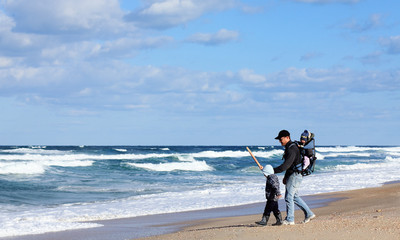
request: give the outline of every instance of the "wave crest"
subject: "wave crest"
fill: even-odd
[[[214,170],[214,168],[210,166],[204,161],[192,161],[188,162],[177,162],[161,163],[157,164],[149,163],[126,163],[127,165],[132,166],[138,168],[142,168],[153,171],[160,171],[158,172],[164,171],[168,172],[181,170],[182,171],[210,171]]]

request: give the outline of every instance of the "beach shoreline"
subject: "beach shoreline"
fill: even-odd
[[[335,201],[331,201],[325,206],[312,209],[317,217],[309,223],[305,224],[299,223],[305,218],[301,211],[297,210],[295,214],[295,219],[296,225],[292,226],[284,226],[274,227],[270,225],[276,221],[272,214],[268,226],[257,226],[254,222],[260,219],[262,213],[243,216],[200,220],[188,222],[188,226],[177,232],[155,236],[140,238],[140,240],[205,239],[275,239],[299,239],[303,238],[320,239],[396,239],[400,234],[400,185],[399,180],[385,184],[380,187],[359,189],[355,190],[319,194],[315,195],[321,198],[332,199],[336,199]],[[284,217],[286,212],[282,212]]]
[[[378,236],[382,239],[394,239],[395,234],[400,234],[400,184],[398,180],[379,187],[337,192],[326,193],[307,196],[302,196],[318,217],[307,224],[299,224],[304,218],[303,214],[298,209],[295,214],[296,226],[290,226],[272,227],[271,224],[276,221],[272,215],[267,227],[258,227],[254,222],[260,220],[265,202],[237,206],[176,213],[161,214],[130,218],[99,221],[94,221],[103,225],[102,227],[40,234],[0,238],[0,240],[43,240],[56,239],[63,240],[78,239],[82,240],[129,239],[154,240],[163,239],[247,239],[263,238],[264,234],[277,239],[295,239],[298,231],[306,237],[310,234],[315,239],[323,238],[328,239],[336,239],[341,236],[352,236],[356,239],[374,239],[369,236]],[[284,217],[286,215],[284,202],[280,199],[280,208]],[[364,238],[357,238],[363,228],[367,234]],[[369,232],[368,228],[373,228],[374,232]]]
[[[117,240],[130,239],[139,239],[144,237],[159,236],[166,234],[178,232],[193,224],[207,220],[232,217],[245,216],[259,213],[264,210],[265,202],[254,203],[235,206],[214,208],[209,209],[195,210],[171,213],[158,214],[134,217],[95,221],[89,222],[102,225],[101,227],[51,232],[40,234],[25,235],[9,237],[0,237],[0,240],[50,240],[54,239],[67,240],[73,239],[86,240],[106,240],[113,239]],[[328,203],[337,199],[328,196],[311,195],[302,197],[309,203],[311,208],[318,208],[327,205]],[[280,198],[280,210],[285,212],[284,200]]]

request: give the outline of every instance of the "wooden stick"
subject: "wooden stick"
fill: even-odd
[[[263,168],[255,157],[251,151],[247,146],[246,148],[247,150],[250,154],[259,167],[261,171]]]

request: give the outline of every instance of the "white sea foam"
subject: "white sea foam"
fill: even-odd
[[[53,166],[68,167],[84,167],[91,166],[94,161],[86,160],[81,161],[77,160],[71,160],[73,161],[65,160],[42,160],[44,161],[34,160],[4,161],[0,161],[0,174],[16,174],[35,175],[39,175],[44,173],[48,168]]]
[[[121,152],[127,152],[127,149],[117,149],[119,148],[113,150],[115,150]]]
[[[324,155],[321,154],[317,152],[315,154],[318,160],[323,160],[325,158]]]
[[[79,229],[99,227],[103,225],[95,223],[89,223],[71,222],[59,219],[55,216],[49,215],[43,213],[37,216],[34,216],[30,214],[26,214],[29,216],[21,216],[17,217],[9,216],[6,220],[3,215],[0,219],[2,223],[2,227],[0,230],[0,237],[18,236],[23,235],[34,234],[38,234],[50,232],[55,232],[67,230]]]
[[[386,152],[396,152],[400,153],[400,147],[377,147],[357,146],[347,146],[327,147],[318,147],[317,145],[316,150],[317,151],[322,153],[329,152],[338,152],[342,153],[349,152],[361,152],[370,151],[377,152],[381,151]]]
[[[69,192],[78,193],[96,192],[97,193],[115,193],[116,191],[115,189],[111,188],[102,187],[84,186],[71,186],[67,185],[69,186],[61,186],[57,187],[57,191]],[[66,203],[65,205],[67,205]]]
[[[234,158],[238,157],[249,156],[249,153],[244,151],[220,151],[222,152],[214,151],[204,151],[202,152],[189,154],[192,156],[198,158],[225,158],[223,157],[230,158]]]
[[[210,171],[215,170],[204,161],[189,161],[187,162],[172,162],[155,164],[149,163],[125,163],[128,165],[133,166],[138,168],[142,168],[154,171],[174,171],[178,170],[189,171]]]
[[[170,154],[116,154],[110,155],[78,154],[74,154],[68,153],[70,154],[59,154],[61,155],[54,154],[50,155],[38,154],[28,154],[0,155],[0,161],[2,160],[15,161],[19,160],[26,161],[32,160],[33,161],[45,161],[47,160],[52,161],[56,160],[60,161],[89,160],[129,160],[155,158],[165,158],[170,157],[176,155]]]
[[[43,154],[47,155],[56,154],[69,154],[70,152],[70,151],[52,150],[48,150],[44,148],[17,148],[13,149],[4,149],[0,150],[0,152],[5,153],[10,153],[29,154]]]
[[[31,146],[32,149],[45,149],[48,147],[46,146]]]
[[[133,159],[159,158],[174,157],[183,162],[173,162],[153,164],[154,163],[128,163],[127,165],[133,166],[139,168],[144,168],[149,170],[158,171],[173,171],[177,170],[194,171],[210,171],[214,170],[211,166],[207,165],[206,161],[196,161],[195,158],[228,158],[251,157],[247,151],[202,151],[202,152],[186,154],[142,154],[134,155]],[[269,158],[275,156],[280,156],[284,151],[280,149],[275,149],[267,152],[261,151],[262,152],[257,151],[252,154],[258,157]]]
[[[15,160],[28,161],[34,161],[41,160],[39,161],[54,160],[62,161],[87,160],[131,160],[154,159],[163,159],[171,157],[179,158],[181,157],[190,156],[196,158],[227,158],[250,157],[249,153],[246,151],[206,151],[195,153],[190,153],[186,154],[182,153],[160,153],[138,154],[112,154],[108,155],[80,154],[72,154],[74,153],[55,150],[29,149],[16,149],[14,150],[2,150],[6,152],[11,152],[24,153],[26,154],[20,154],[0,155],[0,160],[4,160],[11,161]],[[269,158],[274,156],[279,157],[283,154],[283,149],[276,149],[269,151],[256,151],[252,153],[257,157]],[[125,152],[126,149],[114,149],[121,152]],[[44,151],[46,152],[39,152]]]
[[[232,206],[250,202],[259,202],[264,200],[263,191],[264,181],[253,181],[249,184],[238,183],[222,187],[181,192],[166,192],[158,194],[144,195],[122,199],[102,202],[75,204],[67,204],[61,205],[56,208],[44,208],[44,207],[28,209],[24,212],[20,213],[11,213],[3,212],[0,216],[0,221],[4,226],[0,231],[0,237],[34,234],[55,231],[59,231],[71,229],[97,227],[102,225],[86,222],[91,221],[130,217],[140,216],[152,214],[178,212],[192,210],[206,209],[215,207]],[[254,194],[254,192],[260,192],[260,194]],[[233,198],[228,196],[237,195]],[[173,200],[174,204],[170,204]]]
[[[127,154],[120,156],[106,156],[110,159],[116,158],[133,159],[138,159],[161,158],[174,157],[187,156],[191,156],[197,158],[233,158],[246,157],[250,156],[248,152],[244,150],[242,151],[236,151],[228,150],[226,151],[204,151],[196,153],[190,153],[186,154],[182,153],[176,154],[178,153],[165,153],[159,154],[161,153],[141,154]],[[256,156],[268,158],[274,155],[278,155],[283,153],[283,150],[273,150],[271,151],[256,151],[252,153]]]
[[[384,164],[388,164],[386,163],[377,163],[373,164],[369,163],[355,163],[357,164],[345,165],[337,165],[333,167],[330,167],[322,168],[322,170],[328,170],[341,171],[354,170],[373,169],[381,167]]]
[[[321,160],[327,157],[332,157],[330,158],[339,157],[348,157],[346,156],[355,157],[370,157],[377,154],[384,154],[394,156],[400,156],[400,147],[362,147],[348,146],[344,147],[339,146],[339,147],[316,147],[317,157],[320,161]]]
[[[244,150],[245,151],[220,151],[222,152],[214,151],[205,151],[197,153],[195,153],[189,154],[194,157],[199,158],[225,158],[223,157],[230,158],[248,157],[250,156],[249,152]],[[267,151],[255,151],[253,152],[254,156],[259,157],[269,158],[276,155],[281,155],[284,151],[280,149],[273,149],[275,150]]]
[[[16,174],[37,175],[42,174],[46,171],[46,166],[42,164],[31,162],[20,162],[16,163],[4,162],[0,162],[0,174]]]
[[[366,163],[358,163],[351,165],[342,165],[324,170],[321,170],[323,174],[313,174],[303,178],[303,181],[301,194],[313,194],[327,192],[341,191],[381,186],[383,183],[393,181],[398,181],[400,178],[400,159],[398,159],[387,157],[384,162],[377,162],[368,164]]]
[[[392,162],[399,163],[400,166],[400,159],[400,158],[394,158],[391,156],[386,156],[385,159],[385,161],[390,162]]]
[[[28,154],[25,154],[21,155],[18,154],[14,155],[0,155],[0,160],[15,161],[21,160],[22,161],[50,161],[54,160],[63,161],[81,160],[96,159],[104,159],[104,156],[101,155],[97,156],[93,156],[86,154],[72,154],[52,155]]]
[[[393,147],[391,148],[385,148],[381,149],[386,152],[385,153],[388,155],[395,156],[400,156],[400,147]]]
[[[341,156],[352,157],[369,157],[372,155],[369,153],[362,153],[354,152],[356,153],[350,152],[344,152],[346,153],[341,152],[339,153],[332,153],[323,155],[323,158],[330,157],[337,157]],[[318,159],[318,156],[317,157]]]
[[[87,160],[75,160],[71,161],[43,161],[42,165],[43,164],[49,166],[53,166],[70,167],[85,167],[92,166],[94,162],[95,161]]]
[[[364,147],[350,146],[346,146],[328,147],[318,147],[317,145],[316,150],[316,151],[321,152],[352,152],[369,151],[376,151],[376,148],[370,147]]]
[[[275,157],[279,159],[283,158],[282,157],[283,152],[284,154],[284,150],[282,149],[275,149],[270,151],[264,152],[256,152],[253,154],[257,157],[270,158]]]

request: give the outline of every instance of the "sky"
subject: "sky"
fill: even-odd
[[[400,1],[394,0],[146,0],[139,1],[116,0],[0,0],[0,145],[280,145],[274,138],[282,128],[289,130],[293,139],[297,140],[306,128],[315,134],[317,145],[400,145],[400,13]]]

